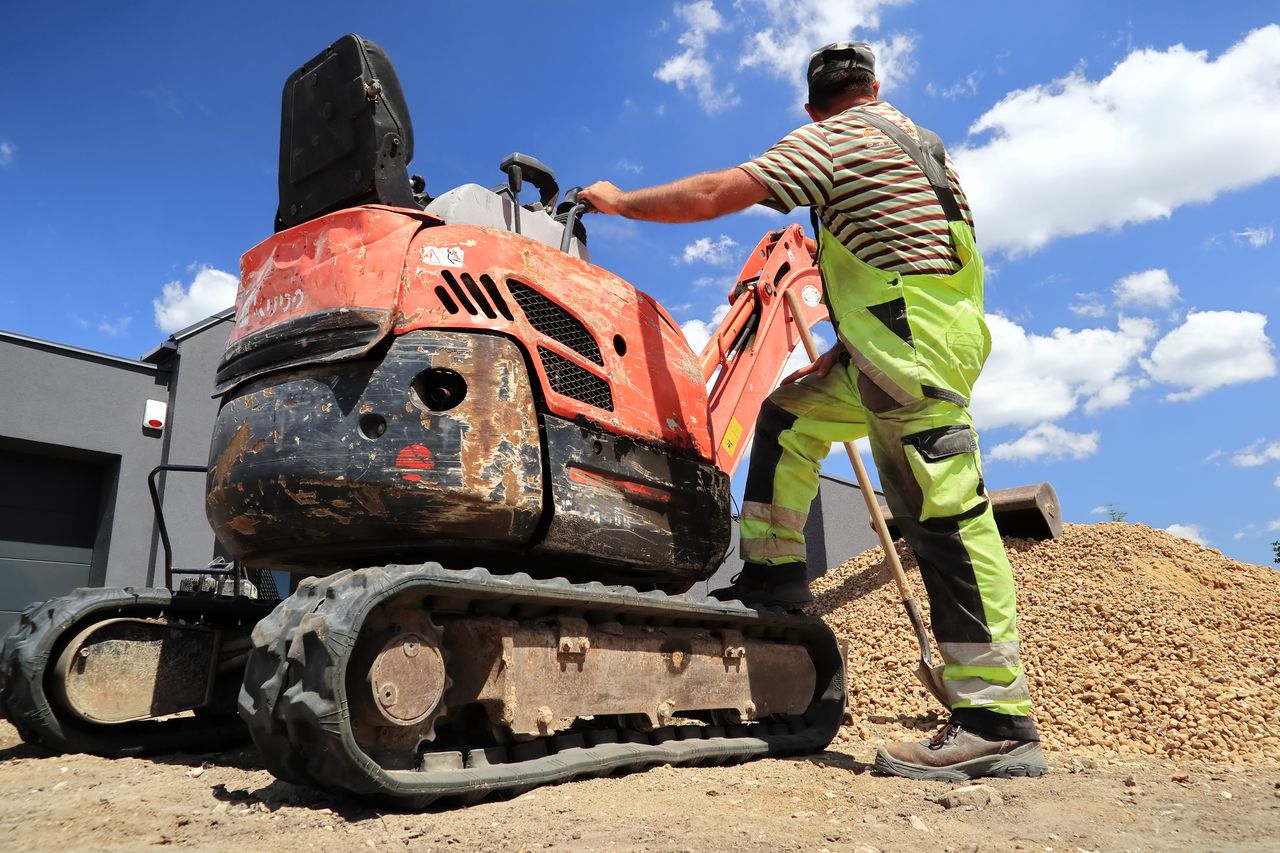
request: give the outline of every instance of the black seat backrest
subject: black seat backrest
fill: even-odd
[[[290,75],[283,90],[279,177],[279,205],[275,225],[277,232],[331,211],[366,203],[416,207],[407,168],[413,156],[413,131],[398,78],[385,53],[374,43],[349,33]]]

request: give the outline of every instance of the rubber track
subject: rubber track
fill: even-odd
[[[428,564],[364,569],[320,579],[283,602],[254,629],[254,645],[241,698],[241,713],[270,769],[283,778],[338,793],[395,802],[400,807],[419,808],[443,797],[475,802],[497,792],[517,793],[536,786],[661,764],[726,764],[768,755],[807,754],[824,749],[838,730],[846,698],[841,655],[830,629],[818,619],[750,609],[738,604],[558,580],[538,581],[526,575],[494,575],[480,568],[461,573]],[[747,636],[788,637],[807,646],[817,669],[818,694],[804,715],[745,726],[714,727],[694,726],[669,727],[646,734],[608,729],[572,730],[527,743],[468,752],[464,769],[388,771],[376,764],[355,743],[350,724],[344,674],[364,619],[376,604],[409,591],[419,595],[470,603],[469,614],[500,617],[621,614],[652,619],[655,623],[742,630]]]
[[[108,619],[124,616],[151,617],[163,613],[193,617],[203,614],[215,624],[257,619],[269,604],[245,600],[176,594],[165,588],[82,588],[60,597],[27,606],[0,648],[0,713],[15,726],[23,740],[59,752],[84,752],[113,757],[168,752],[209,752],[245,740],[247,733],[235,714],[176,717],[119,724],[93,725],[60,713],[45,691],[47,673],[69,634],[87,625],[92,618]]]
[[[272,612],[255,625],[252,635],[254,649],[247,662],[239,699],[239,712],[267,769],[280,779],[297,784],[309,784],[311,780],[300,755],[293,749],[285,723],[277,708],[286,685],[288,642],[294,635],[302,618],[314,612],[333,584],[352,574],[349,569],[321,578],[310,577],[300,581],[294,593],[276,606]]]

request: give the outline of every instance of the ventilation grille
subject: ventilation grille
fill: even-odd
[[[508,278],[507,286],[531,325],[540,333],[554,340],[603,367],[601,351],[594,337],[582,323],[557,304],[529,286]]]
[[[474,316],[484,315],[487,319],[496,319],[499,315],[510,321],[513,317],[495,282],[487,275],[481,275],[479,284],[469,273],[461,273],[460,280],[450,270],[442,270],[441,275],[446,285],[436,285],[435,292],[441,303],[450,314],[457,314],[461,309]]]
[[[552,390],[559,394],[575,399],[594,407],[613,412],[613,402],[610,388],[607,382],[574,363],[539,345],[538,353]]]

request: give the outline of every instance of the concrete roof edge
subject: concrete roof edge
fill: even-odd
[[[6,331],[0,329],[0,341],[6,340],[32,347],[49,350],[53,350],[97,361],[119,364],[133,368],[140,368],[153,373],[158,370],[157,365],[143,360],[135,360],[47,340],[41,339]]]
[[[218,323],[231,320],[234,315],[234,306],[211,315],[169,335],[171,340],[180,341],[190,337]]]
[[[153,350],[143,355],[141,360],[152,363],[158,363],[168,359],[175,348],[173,345],[196,335],[219,323],[231,321],[234,315],[234,307],[223,310],[173,333],[163,342]]]

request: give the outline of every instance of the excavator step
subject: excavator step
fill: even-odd
[[[725,764],[761,756],[811,753],[825,748],[839,728],[845,704],[844,660],[830,630],[821,620],[683,596],[474,570],[459,572],[427,564],[363,569],[309,580],[256,627],[240,700],[241,713],[270,771],[288,781],[417,808],[442,798],[471,802],[496,793],[516,794],[531,787],[663,764]]]

